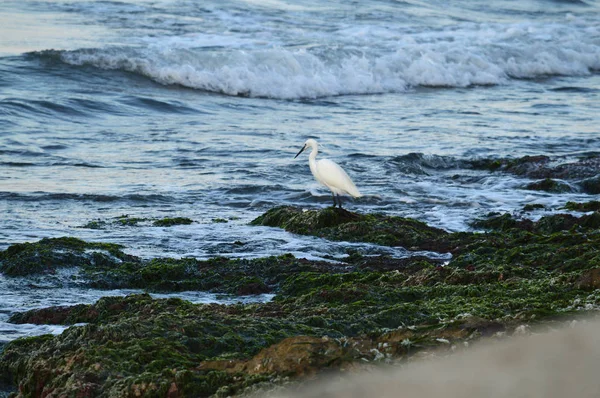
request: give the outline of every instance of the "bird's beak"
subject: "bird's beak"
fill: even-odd
[[[298,157],[306,148],[306,145],[304,145],[302,149],[298,152],[294,158],[294,159]]]

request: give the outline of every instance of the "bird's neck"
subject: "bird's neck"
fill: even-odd
[[[309,166],[313,175],[317,175],[315,173],[317,172],[316,157],[318,153],[318,149],[314,147],[313,147],[311,152],[309,156]]]

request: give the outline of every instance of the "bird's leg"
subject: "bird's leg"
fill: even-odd
[[[342,203],[341,198],[338,193],[337,197],[338,203],[339,208],[342,209]]]
[[[333,204],[333,208],[337,207],[336,206],[336,200],[335,195],[332,191]]]

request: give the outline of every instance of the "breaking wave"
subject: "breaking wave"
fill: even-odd
[[[103,49],[82,49],[71,51],[45,51],[32,54],[42,58],[59,60],[70,65],[89,66],[106,70],[115,70],[139,74],[163,85],[176,85],[225,95],[259,97],[279,99],[298,99],[345,95],[402,92],[414,87],[462,87],[507,84],[514,79],[528,79],[558,75],[571,76],[592,74],[600,69],[600,26],[566,21],[565,24],[544,25],[522,24],[465,24],[450,31],[420,32],[378,42],[371,47],[346,43],[297,48],[293,47],[249,48],[204,46],[205,39],[198,37],[198,47],[194,47],[194,40],[185,36],[185,45],[174,45],[177,39],[159,40],[144,47],[114,47]]]

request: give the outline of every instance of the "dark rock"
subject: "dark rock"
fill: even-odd
[[[542,204],[528,204],[523,207],[523,211],[528,212],[540,209],[544,209],[546,207]]]
[[[153,224],[154,226],[163,227],[168,227],[176,225],[188,225],[194,222],[190,219],[189,218],[179,217],[175,217],[173,218],[165,218],[158,220],[154,221]]]
[[[556,161],[547,156],[525,156],[521,158],[512,159],[508,158],[494,159],[485,159],[470,161],[466,163],[473,168],[494,171],[500,171],[513,174],[518,176],[536,179],[560,179],[574,181],[597,176],[600,171],[600,156],[594,155],[588,157],[579,159],[574,162],[568,162],[556,165]]]
[[[553,193],[557,193],[574,192],[573,188],[567,183],[549,178],[548,178],[534,182],[527,184],[524,188],[528,190],[543,191]]]
[[[600,194],[600,174],[594,177],[588,178],[581,181],[580,184],[582,188],[583,191],[589,194]]]

